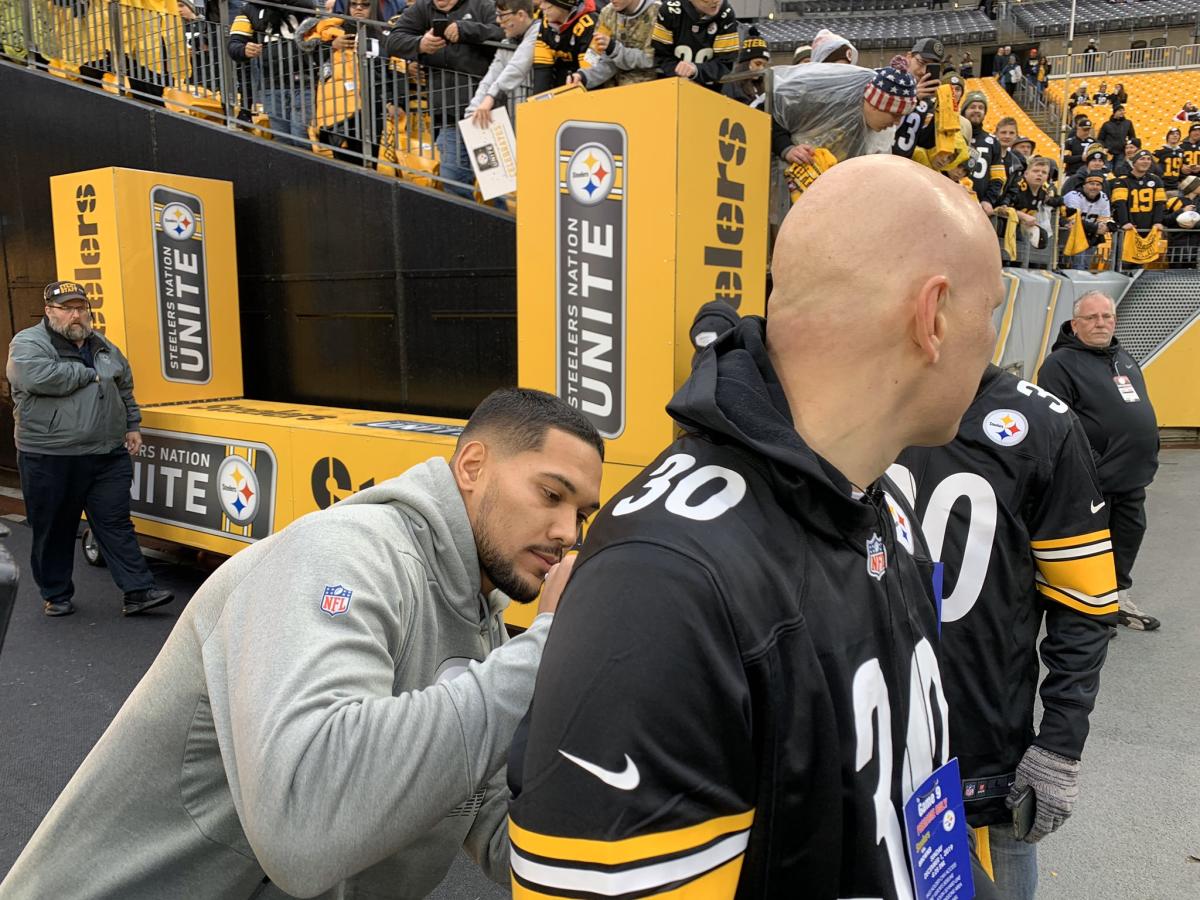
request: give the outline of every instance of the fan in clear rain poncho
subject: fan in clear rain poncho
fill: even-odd
[[[843,64],[814,63],[774,68],[773,87],[773,197],[787,196],[783,189],[785,168],[791,164],[804,165],[813,163],[816,149],[824,149],[833,160],[840,161],[873,152],[890,152],[891,136],[887,133],[916,105],[916,83],[910,74],[890,67],[874,70]]]

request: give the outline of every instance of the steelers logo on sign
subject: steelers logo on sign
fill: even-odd
[[[192,210],[185,205],[178,203],[169,203],[162,210],[162,232],[174,240],[182,241],[190,239],[196,232],[196,221]]]
[[[988,414],[984,419],[983,426],[984,434],[993,442],[1002,446],[1015,446],[1024,440],[1028,431],[1028,423],[1026,418],[1019,412],[1009,409],[997,409]]]
[[[914,545],[912,532],[913,524],[907,515],[890,494],[885,491],[884,496],[885,502],[892,518],[897,542],[912,555],[914,552]]]
[[[218,469],[218,490],[222,508],[231,521],[238,525],[247,525],[253,521],[260,508],[258,479],[246,459],[240,456],[233,455],[225,458]]]
[[[613,186],[615,163],[609,151],[598,143],[587,143],[578,148],[571,157],[567,172],[568,189],[573,198],[585,205],[596,205],[607,197]]]

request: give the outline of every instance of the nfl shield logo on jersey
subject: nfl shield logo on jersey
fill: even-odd
[[[866,541],[867,561],[867,566],[869,574],[876,579],[881,581],[887,568],[887,557],[886,548],[880,537],[876,534],[872,534],[871,538]]]
[[[353,591],[341,585],[326,586],[322,595],[321,610],[332,617],[346,613],[348,611]]]

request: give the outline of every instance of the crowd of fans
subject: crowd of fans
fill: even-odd
[[[474,197],[474,171],[459,127],[464,118],[486,128],[497,110],[546,91],[594,90],[657,79],[681,78],[772,114],[772,222],[826,169],[853,156],[889,152],[915,160],[963,184],[992,219],[1009,262],[1084,268],[1120,259],[1128,267],[1161,258],[1167,228],[1179,263],[1190,266],[1200,253],[1200,236],[1183,231],[1196,223],[1196,186],[1200,184],[1200,108],[1185,102],[1157,150],[1128,117],[1125,85],[1101,80],[1095,92],[1083,81],[1067,99],[1073,128],[1063,147],[1039,147],[1007,117],[987,131],[988,95],[964,89],[977,66],[970,52],[948,53],[940,40],[926,37],[879,69],[862,68],[852,42],[827,30],[794,51],[792,65],[771,67],[771,50],[753,26],[741,27],[727,0],[328,0],[320,8],[230,0],[230,32],[221,38],[238,82],[243,117],[254,108],[277,140],[372,164],[399,174],[414,165],[439,176],[444,191]],[[179,13],[189,28],[193,85],[211,87],[219,69],[211,55],[215,6],[180,0]],[[1002,45],[984,72],[1011,95],[1022,82],[1044,94],[1052,66],[1035,48],[1021,55]],[[1111,113],[1095,135],[1089,113],[1099,106]]]

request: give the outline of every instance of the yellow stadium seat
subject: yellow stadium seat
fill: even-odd
[[[1095,74],[1070,79],[1069,87],[1066,79],[1052,80],[1047,88],[1047,97],[1060,105],[1065,93],[1072,93],[1083,82],[1087,82],[1089,94],[1094,95],[1103,80],[1111,91],[1118,83],[1122,84],[1128,96],[1126,115],[1134,124],[1136,133],[1142,140],[1144,149],[1154,150],[1163,145],[1167,130],[1173,126],[1180,127],[1185,139],[1188,126],[1173,119],[1187,101],[1200,103],[1200,70],[1195,69],[1106,76]],[[1100,127],[1111,115],[1111,106],[1079,106],[1078,110],[1087,112],[1093,124],[1093,134],[1098,136]]]

